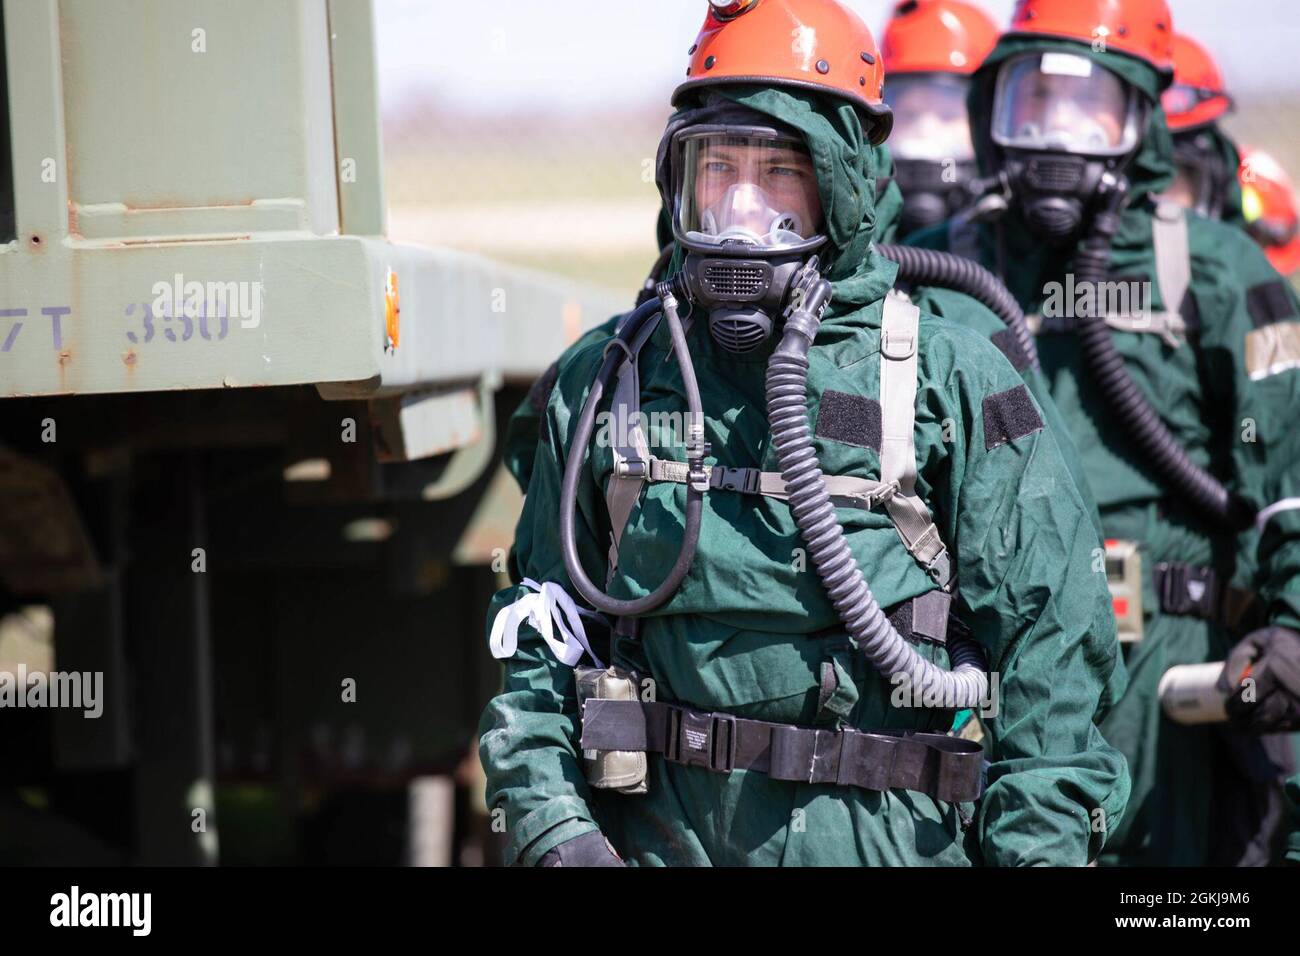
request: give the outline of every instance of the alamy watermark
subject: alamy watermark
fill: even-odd
[[[161,281],[154,283],[151,290],[154,297],[152,308],[155,315],[167,317],[184,317],[192,320],[204,317],[233,317],[239,319],[241,328],[254,329],[260,325],[262,308],[262,285],[260,281],[199,282],[186,280],[183,274],[176,272],[171,282]]]
[[[1089,318],[1097,316],[1125,316],[1150,321],[1153,314],[1151,282],[1136,280],[1118,280],[1095,283],[1090,281],[1076,281],[1074,273],[1066,273],[1065,282],[1050,282],[1045,285],[1042,312],[1043,318]]]
[[[16,673],[0,669],[0,708],[58,708],[81,709],[86,718],[97,720],[103,713],[103,672],[28,671],[26,664],[19,664]]]
[[[934,682],[924,687],[917,685],[908,673],[899,671],[891,676],[890,681],[893,686],[890,698],[891,705],[898,708],[941,708],[955,711],[969,705],[957,699],[958,689],[955,682],[942,683]],[[995,719],[1000,711],[1000,676],[996,671],[988,674],[989,681],[987,694],[977,704],[976,710],[982,718]]]

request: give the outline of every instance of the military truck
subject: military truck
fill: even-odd
[[[46,863],[383,862],[452,857],[449,807],[474,802],[451,784],[499,671],[486,653],[481,620],[513,528],[510,483],[496,464],[500,421],[554,354],[621,303],[558,281],[448,250],[399,245],[386,240],[373,12],[369,0],[3,0],[0,51],[0,595],[8,628],[27,634],[50,673],[103,675],[99,717],[69,707],[0,707],[0,861]]]

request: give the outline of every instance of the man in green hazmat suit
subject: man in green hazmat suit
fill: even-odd
[[[508,861],[526,865],[877,864],[1083,864],[1096,856],[1128,797],[1125,766],[1091,721],[1119,659],[1089,513],[1023,380],[985,337],[887,296],[897,269],[873,251],[876,158],[868,143],[887,134],[876,48],[863,24],[832,0],[766,0],[710,13],[665,138],[659,180],[674,214],[674,241],[686,246],[691,328],[681,328],[675,284],[628,318],[617,341],[598,340],[565,356],[549,394],[515,547],[521,583],[498,593],[489,612],[492,652],[506,661],[504,689],[483,714],[480,747],[491,809],[505,822]],[[968,749],[944,734],[960,701],[970,701],[973,647],[997,685],[985,714],[990,760],[982,781]],[[710,298],[708,282],[736,282],[757,261],[793,277],[771,313]],[[636,409],[591,444],[592,387],[622,363],[612,406]],[[649,602],[665,579],[676,583],[666,601],[616,621],[608,645],[579,595],[600,609]],[[790,7],[808,28],[816,68],[788,77]],[[694,561],[676,573],[696,527]],[[689,412],[684,446],[671,422]],[[596,571],[614,599],[590,585]],[[946,620],[950,601],[962,627]]]
[[[974,79],[969,105],[983,172],[1001,172],[1010,197],[1007,215],[964,236],[942,226],[914,238],[920,246],[976,249],[979,259],[1002,276],[1027,312],[1041,315],[1038,350],[1052,392],[1079,448],[1112,548],[1108,564],[1125,597],[1115,599],[1122,632],[1128,631],[1129,689],[1101,724],[1105,737],[1125,752],[1133,778],[1133,807],[1109,840],[1105,862],[1168,865],[1267,863],[1283,812],[1279,784],[1292,760],[1286,738],[1244,724],[1184,725],[1163,714],[1159,697],[1162,677],[1174,666],[1222,661],[1236,641],[1249,634],[1247,663],[1276,674],[1292,667],[1300,610],[1300,446],[1293,418],[1300,409],[1300,312],[1294,296],[1243,232],[1157,201],[1173,176],[1171,139],[1158,100],[1169,80],[1171,19],[1163,0],[1108,3],[1026,0],[1017,6],[1012,25]]]

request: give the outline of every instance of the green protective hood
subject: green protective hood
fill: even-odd
[[[876,197],[876,215],[875,242],[879,244],[887,244],[896,242],[899,222],[903,206],[903,196],[896,179],[896,169],[891,152],[886,145],[875,147],[876,155],[877,182],[885,181],[885,186],[883,190],[878,189]]]
[[[871,146],[855,107],[813,93],[752,85],[711,87],[707,96],[719,97],[769,117],[797,131],[805,140],[815,167],[829,241],[821,253],[822,269],[833,285],[833,300],[826,317],[845,314],[881,299],[893,284],[897,265],[879,256],[871,246],[877,230],[876,179],[881,152]],[[687,120],[702,102],[690,99],[669,121],[669,130]],[[661,147],[660,189],[669,201],[665,186]],[[682,253],[679,249],[672,268],[678,267]]]

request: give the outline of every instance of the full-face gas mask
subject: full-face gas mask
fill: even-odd
[[[1107,172],[1122,168],[1138,148],[1147,110],[1137,92],[1119,77],[1085,56],[1060,52],[1029,53],[1009,60],[1000,69],[996,85],[991,135],[1002,154],[1002,168],[1013,194],[1013,201],[1030,230],[1042,240],[1062,246],[1078,234]]]
[[[966,104],[969,82],[968,77],[945,73],[909,73],[890,78],[885,97],[894,114],[894,125],[889,142],[896,166],[896,179],[904,197],[898,232],[903,236],[946,220],[970,203],[973,198],[967,186],[977,174]]]
[[[1207,218],[1221,219],[1232,179],[1236,174],[1236,169],[1229,169],[1211,131],[1202,128],[1174,135],[1174,152],[1175,180],[1163,196]]]
[[[673,225],[675,237],[687,252],[683,272],[692,301],[707,310],[710,334],[722,348],[738,353],[754,351],[769,337],[791,291],[798,272],[826,241],[817,180],[810,156],[801,138],[772,127],[728,124],[687,126],[673,134],[671,141],[674,207]]]

